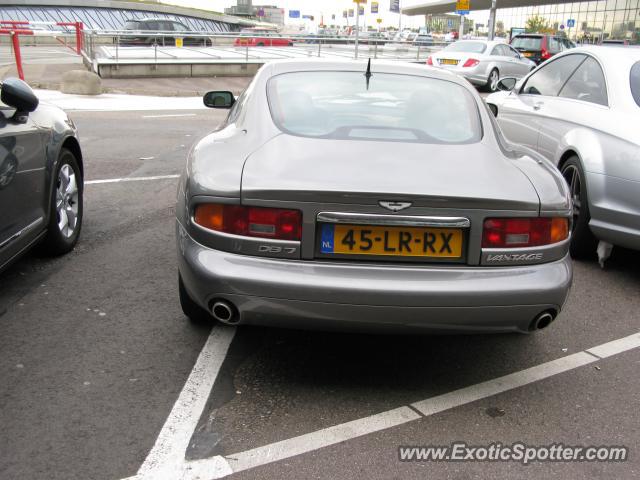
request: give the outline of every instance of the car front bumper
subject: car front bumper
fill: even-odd
[[[510,267],[450,266],[420,266],[275,259],[242,255],[211,249],[196,242],[177,221],[177,235],[179,270],[188,293],[194,301],[207,310],[214,300],[223,299],[234,304],[239,313],[239,323],[305,328],[391,331],[402,330],[419,330],[427,332],[458,333],[527,332],[534,317],[545,311],[559,312],[567,297],[572,281],[572,269],[569,257],[547,264]]]

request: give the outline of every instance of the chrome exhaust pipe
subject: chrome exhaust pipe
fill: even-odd
[[[210,310],[212,315],[216,320],[226,324],[236,324],[239,320],[239,316],[235,307],[229,302],[225,300],[216,300],[211,306]]]
[[[537,330],[541,330],[549,326],[555,317],[554,313],[549,311],[545,311],[536,316],[531,323],[529,329],[531,331]]]

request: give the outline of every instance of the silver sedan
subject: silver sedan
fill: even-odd
[[[210,92],[203,97],[207,106],[230,109],[226,122],[194,146],[179,184],[176,214],[180,298],[183,310],[191,319],[214,318],[225,323],[327,328],[406,329],[454,332],[530,332],[547,326],[559,313],[567,297],[573,275],[568,252],[571,211],[570,192],[556,168],[533,151],[523,151],[503,141],[479,95],[468,82],[448,72],[398,62],[354,62],[291,60],[265,64],[238,100],[229,92]]]
[[[509,45],[502,42],[481,40],[462,40],[453,43],[430,56],[427,61],[427,65],[448,70],[460,75],[475,85],[482,87],[491,92],[496,91],[498,79],[503,76],[516,77],[522,77],[535,68],[535,64]]]
[[[557,165],[571,188],[574,206],[574,229],[571,251],[574,256],[594,256],[599,239],[603,242],[597,252],[602,263],[610,253],[612,244],[640,250],[640,49],[625,47],[590,47],[574,49],[553,57],[516,85],[515,79],[502,79],[500,85],[513,90],[490,95],[487,100],[507,138],[536,151]]]

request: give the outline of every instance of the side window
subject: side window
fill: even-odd
[[[509,46],[508,46],[503,47],[507,50],[506,54],[511,57],[518,58],[520,57],[520,55],[516,50]]]
[[[501,45],[496,45],[493,49],[491,53],[492,56],[503,56],[504,54],[503,50]]]
[[[603,72],[597,61],[591,57],[588,57],[576,70],[562,89],[559,95],[560,97],[580,100],[606,106],[608,105],[607,93],[605,80]]]
[[[144,28],[145,30],[156,31],[158,31],[160,28],[158,22],[153,21],[143,22]]]
[[[631,92],[636,103],[640,108],[640,61],[637,61],[632,67],[630,71],[630,78],[629,76]]]
[[[553,37],[548,37],[549,47],[550,52],[553,53],[557,53],[561,51],[561,45],[557,38]]]
[[[551,61],[531,75],[520,91],[521,94],[525,94],[551,96],[557,96],[561,88],[584,59],[586,55],[580,54],[574,54],[572,55],[567,55]]]
[[[246,101],[248,95],[246,89],[237,99],[229,112],[225,123],[228,124],[235,123],[238,117],[242,110],[243,106]]]

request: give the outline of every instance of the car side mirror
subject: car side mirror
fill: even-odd
[[[16,109],[14,116],[14,120],[20,123],[25,123],[29,113],[35,111],[39,104],[39,100],[27,83],[17,78],[7,78],[2,83],[0,99],[6,105]]]
[[[497,85],[497,88],[502,91],[511,91],[515,88],[517,81],[517,79],[513,77],[505,77],[501,79],[500,79]]]
[[[235,98],[232,92],[226,91],[211,91],[206,93],[203,97],[203,101],[204,105],[210,108],[227,109],[231,108],[235,102]]]

